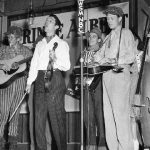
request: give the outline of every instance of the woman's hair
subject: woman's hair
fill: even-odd
[[[9,30],[5,33],[8,35],[13,34],[17,37],[15,38],[21,38],[23,36],[23,32],[22,28],[15,26],[11,26],[7,29]]]

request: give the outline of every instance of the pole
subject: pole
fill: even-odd
[[[83,54],[82,56],[83,52],[83,41],[84,25],[84,10],[83,3],[84,5],[84,0],[78,0],[78,33],[80,34],[81,40],[81,56],[80,60],[81,72],[81,103],[80,107],[81,115],[81,145],[80,149],[83,150],[84,146],[83,145],[84,134],[83,136]]]

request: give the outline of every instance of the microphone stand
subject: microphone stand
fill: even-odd
[[[83,6],[84,0],[78,0],[78,33],[80,34],[81,40],[81,56],[80,60],[81,72],[81,103],[80,107],[81,113],[81,143],[80,150],[83,150],[84,146],[83,143],[84,139],[83,141],[84,137],[83,132],[83,60],[84,62],[83,55],[83,41],[84,25],[84,8]]]
[[[83,150],[83,141],[84,137],[83,132],[83,125],[84,127],[83,122],[83,118],[84,120],[83,115],[83,93],[84,95],[83,90],[83,62],[84,60],[82,54],[81,55],[80,61],[81,71],[81,107],[80,105],[81,109],[81,150]],[[81,53],[83,50],[83,42],[81,42]],[[83,35],[81,35],[81,40],[83,40]]]

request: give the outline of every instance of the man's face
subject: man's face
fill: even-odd
[[[10,46],[13,46],[17,44],[19,40],[14,34],[9,34],[8,37],[8,39]]]
[[[89,45],[91,46],[95,45],[99,42],[98,35],[96,33],[92,33],[92,31],[89,36]]]
[[[122,19],[122,17],[117,17],[119,16],[111,14],[107,14],[107,19],[108,25],[110,28],[111,29],[115,29],[119,24],[120,26],[120,23]]]
[[[52,17],[47,17],[45,24],[45,32],[48,33],[54,32],[57,28],[57,27],[59,27],[54,24],[56,23],[54,18]]]

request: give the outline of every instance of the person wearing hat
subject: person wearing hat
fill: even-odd
[[[130,114],[130,95],[131,77],[130,70],[136,56],[136,46],[133,34],[130,30],[122,27],[122,19],[124,13],[120,7],[113,6],[105,10],[103,14],[106,14],[107,20],[108,25],[111,31],[106,37],[103,44],[101,51],[94,59],[99,61],[99,64],[112,64],[115,68],[111,70],[103,73],[103,100],[104,114],[105,126],[106,136],[106,140],[109,150],[133,150],[134,148],[132,133],[131,129]]]
[[[35,131],[35,150],[47,150],[47,145],[45,133],[46,125],[46,121],[48,117],[50,121],[51,132],[56,142],[58,150],[67,150],[66,131],[66,114],[64,106],[64,99],[66,88],[65,81],[62,72],[67,72],[70,68],[70,62],[69,47],[67,42],[63,40],[58,37],[57,32],[61,28],[61,23],[59,19],[56,15],[52,14],[46,18],[45,25],[45,30],[46,36],[37,43],[35,49],[34,54],[32,59],[29,71],[29,75],[27,81],[26,91],[29,93],[31,88],[32,83],[34,82],[34,97]]]
[[[84,77],[84,102],[83,100],[84,106],[84,125],[86,133],[86,150],[97,150],[99,147],[99,150],[100,150],[100,146],[104,146],[104,130],[102,106],[102,75],[100,74],[98,75],[93,75],[92,77],[88,76],[88,75]],[[91,31],[86,33],[86,35],[88,43],[88,47],[84,49],[83,54],[84,63],[83,61],[84,66],[88,67],[92,67],[91,68],[97,65],[96,62],[94,62],[93,58],[97,51],[101,51],[102,41],[102,34],[100,29],[96,27],[94,27]],[[98,146],[97,143],[96,137],[98,136],[99,137]]]
[[[18,127],[18,123],[19,113],[20,109],[18,109],[12,119],[8,124],[9,117],[11,116],[18,105],[21,99],[24,94],[24,92],[26,84],[27,74],[24,69],[20,69],[24,66],[20,66],[17,62],[23,59],[25,63],[30,60],[25,58],[30,58],[32,55],[32,51],[28,48],[27,47],[22,45],[20,41],[21,41],[23,33],[22,29],[20,27],[14,26],[9,26],[7,33],[6,31],[6,35],[8,38],[9,46],[4,45],[0,47],[0,64],[3,64],[1,69],[1,78],[3,78],[5,82],[0,84],[0,148],[1,150],[5,150],[6,144],[6,140],[7,135],[5,135],[5,126],[8,126],[8,134],[9,150],[17,150],[17,145]],[[13,77],[11,73],[10,76],[12,78],[8,78],[9,76],[8,74],[10,70],[14,68],[18,68],[19,67],[18,72],[22,76],[18,76],[19,74],[15,73],[14,72]],[[25,65],[27,64],[22,64]]]

